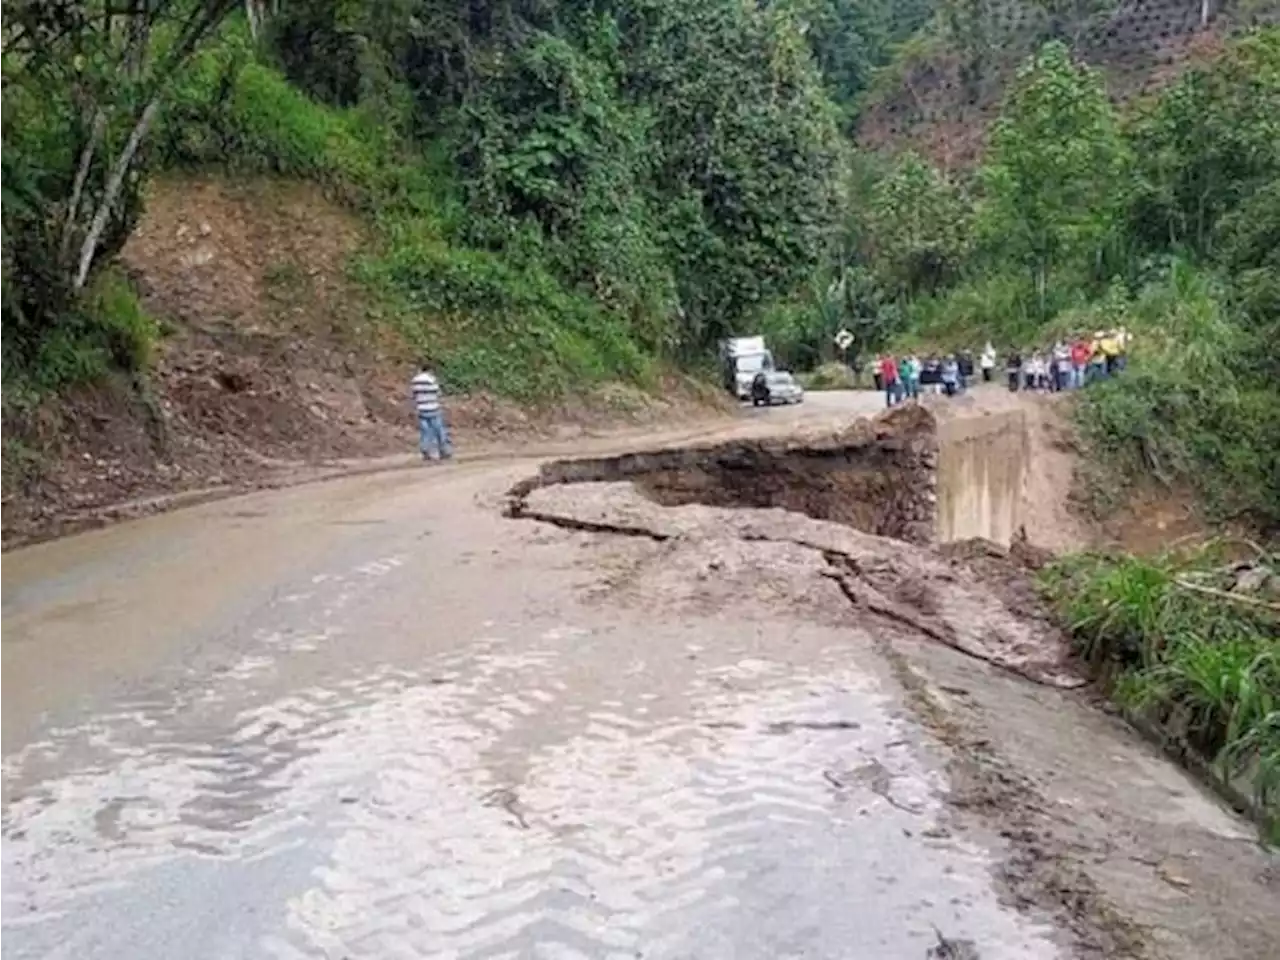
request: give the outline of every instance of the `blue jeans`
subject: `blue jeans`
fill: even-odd
[[[442,412],[419,412],[418,417],[421,452],[424,458],[434,459],[447,458],[453,454]]]

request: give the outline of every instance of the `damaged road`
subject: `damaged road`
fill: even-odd
[[[494,462],[364,477],[212,504],[7,554],[4,602],[4,932],[11,957],[465,957],[828,958],[1269,957],[1280,936],[1276,867],[1246,827],[1109,717],[1094,710],[1026,589],[1023,545],[931,546],[950,495],[931,476],[985,476],[980,461],[953,462],[930,421],[898,419],[808,438],[736,440],[530,468]]]
[[[812,576],[827,577],[837,585],[861,622],[879,621],[885,630],[904,627],[977,658],[1003,667],[1037,682],[1064,688],[1082,687],[1085,681],[1070,660],[1065,638],[1043,622],[1028,623],[1012,613],[980,579],[929,549],[779,509],[747,510],[692,506],[665,508],[651,502],[632,484],[584,483],[541,488],[515,497],[508,507],[509,516],[533,519],[567,529],[647,538],[666,547],[614,580],[627,579],[627,592],[640,605],[657,596],[699,609],[712,602],[726,607],[788,606],[799,615],[841,621],[841,611],[813,596]]]

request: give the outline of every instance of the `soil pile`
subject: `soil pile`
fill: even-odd
[[[636,605],[706,612],[718,609],[748,610],[757,617],[803,614],[827,622],[866,625],[869,621],[922,635],[1041,683],[1059,687],[1078,687],[1084,682],[1071,663],[1067,643],[1033,604],[1029,581],[1017,577],[1017,555],[992,545],[987,548],[1006,564],[1003,590],[987,584],[991,571],[971,568],[962,557],[777,508],[747,510],[697,505],[665,507],[644,496],[635,485],[618,482],[586,482],[516,489],[508,513],[567,528],[617,534],[653,541],[652,549],[622,553],[607,578],[612,593]]]

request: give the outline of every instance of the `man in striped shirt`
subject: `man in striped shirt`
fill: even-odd
[[[424,362],[419,371],[411,380],[411,391],[419,423],[420,449],[424,460],[448,459],[453,455],[442,411],[440,385],[429,364]]]

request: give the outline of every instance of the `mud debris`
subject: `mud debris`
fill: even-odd
[[[950,788],[945,800],[955,818],[973,817],[989,829],[993,829],[1008,843],[1008,854],[996,872],[1009,900],[1023,910],[1048,912],[1060,928],[1070,932],[1078,955],[1105,958],[1147,958],[1146,936],[1136,924],[1118,914],[1071,853],[1067,845],[1056,836],[1047,805],[1031,781],[1000,755],[990,740],[976,735],[932,693],[929,682],[887,638],[879,637],[876,645],[891,667],[915,715],[952,753],[946,767]]]
[[[926,960],[981,960],[980,956],[975,945],[971,940],[949,938],[935,927],[935,934],[937,938],[937,943],[930,947],[926,955]]]
[[[487,807],[495,807],[503,810],[511,816],[513,824],[523,830],[530,829],[520,798],[515,789],[508,787],[499,787],[489,792],[482,797],[482,804]]]
[[[822,611],[832,620],[865,625],[876,620],[892,628],[907,627],[938,642],[1042,684],[1070,689],[1086,682],[1071,661],[1067,641],[1040,616],[1027,618],[1035,596],[1002,587],[991,589],[982,576],[935,549],[869,533],[782,509],[737,509],[692,505],[665,507],[644,496],[633,484],[622,482],[567,482],[548,486],[523,486],[513,491],[507,516],[544,522],[564,529],[652,540],[661,545],[659,551],[641,556],[629,570],[611,579],[615,589],[608,599],[652,603],[653,597],[697,611],[725,604],[759,603],[765,616],[791,606],[811,616]],[[845,609],[821,593],[823,581],[835,584]],[[1031,590],[1024,571],[1022,590]],[[849,604],[858,616],[849,617]]]
[[[783,735],[792,733],[798,730],[823,731],[846,730],[855,730],[860,728],[861,724],[856,721],[846,720],[833,720],[829,721],[781,721],[770,723],[764,728],[764,732],[773,735]]]

